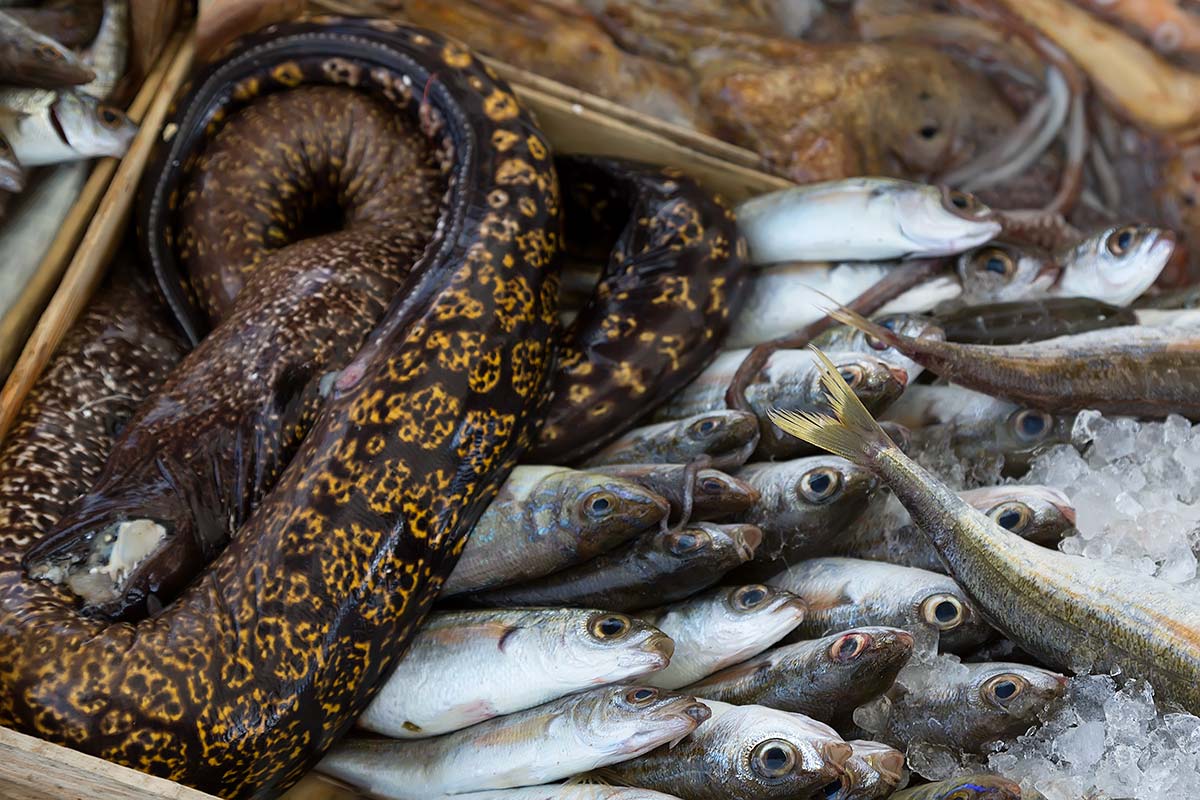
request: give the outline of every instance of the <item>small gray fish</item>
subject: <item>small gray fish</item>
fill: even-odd
[[[683,419],[653,424],[633,429],[583,462],[583,467],[618,464],[685,463],[706,456],[711,459],[710,466],[717,469],[730,469],[741,465],[750,457],[758,443],[759,424],[754,414],[724,409]]]
[[[1000,401],[992,405],[986,414],[972,422],[950,423],[940,426],[928,426],[915,430],[912,435],[912,448],[917,452],[928,449],[942,450],[948,448],[964,463],[980,465],[989,460],[998,460],[1005,475],[1020,475],[1026,471],[1034,457],[1053,444],[1070,444],[1075,413],[1055,414]]]
[[[20,163],[27,168],[38,166],[107,156],[118,157],[124,155],[137,131],[137,125],[121,110],[103,103],[90,95],[67,90],[54,91],[5,89],[0,91],[0,134],[6,137]]]
[[[999,525],[1029,541],[1054,549],[1062,539],[1075,533],[1075,510],[1070,501],[1060,490],[1044,486],[1008,484],[961,491],[959,497],[986,514]],[[935,548],[913,523],[901,504],[892,495],[888,495],[878,512],[869,511],[833,542],[829,551],[820,555],[836,555],[880,561],[942,573],[947,572]]]
[[[862,740],[847,741],[853,749],[853,755],[846,763],[842,787],[836,794],[825,794],[825,800],[882,800],[891,796],[902,780],[905,761],[904,755],[899,751],[877,742]]]
[[[955,657],[942,656],[929,663],[911,664],[902,671],[891,688],[880,697],[855,710],[854,721],[874,738],[904,750],[915,744],[944,747],[977,754],[989,742],[1022,734],[1038,723],[1038,715],[1065,693],[1067,682],[1062,675],[1041,668],[1015,663],[961,663]]]
[[[708,708],[693,698],[642,686],[607,686],[564,697],[538,707],[489,720],[459,731],[427,740],[347,739],[336,745],[317,766],[319,771],[373,795],[391,800],[429,800],[445,794],[543,784],[634,757],[687,736],[711,715]]]
[[[755,526],[743,524],[720,525],[698,522],[681,531],[654,531],[585,563],[536,580],[471,595],[472,602],[488,606],[573,606],[610,608],[619,611],[632,611],[682,599],[714,584],[733,568],[751,559],[761,540],[761,533]]]
[[[700,697],[741,705],[755,704],[802,714],[835,726],[847,720],[857,707],[887,690],[912,656],[914,639],[906,630],[882,627],[861,627],[818,639],[778,647],[689,685],[686,690]]]
[[[1050,254],[1035,248],[1004,243],[992,243],[960,255],[957,264],[957,270],[964,291],[953,303],[955,307],[1044,298],[1061,273],[1061,269]]]
[[[711,718],[673,748],[662,747],[637,758],[610,767],[599,774],[626,783],[675,794],[688,800],[792,800],[841,781],[844,765],[854,751],[832,728],[804,716],[757,706],[734,706],[714,701],[705,701],[712,712]]]
[[[402,659],[358,721],[359,727],[397,739],[424,738],[458,730],[491,718],[520,711],[599,684],[622,682],[659,670],[668,665],[675,647],[666,634],[645,622],[617,613],[586,609],[499,609],[433,613],[422,625]]]
[[[909,385],[923,372],[924,367],[888,345],[850,326],[838,324],[813,339],[812,344],[827,352],[857,352],[870,354],[906,371]],[[874,321],[891,330],[901,331],[906,335],[916,338],[927,337],[939,340],[945,340],[945,333],[937,322],[927,317],[911,314],[887,314],[873,317]]]
[[[1138,324],[1140,318],[1132,309],[1089,298],[1069,297],[1052,297],[1044,300],[1008,302],[969,307],[938,315],[937,320],[949,341],[974,344],[1017,344],[1107,328]]]
[[[941,649],[952,652],[970,651],[990,637],[992,631],[965,592],[952,578],[941,574],[878,562],[844,558],[820,558],[801,562],[772,577],[767,583],[793,592],[806,602],[809,612],[790,639],[811,639],[861,626],[885,626],[905,629],[916,637],[916,652],[929,652],[940,644]]]
[[[735,475],[759,491],[761,499],[740,518],[763,530],[763,543],[756,552],[755,565],[766,565],[782,559],[789,563],[824,551],[864,510],[877,483],[868,472],[843,459],[826,455],[818,455],[789,461],[754,463],[742,468]]]
[[[23,191],[25,187],[26,179],[25,171],[5,137],[0,132],[0,191],[15,193]]]
[[[1022,791],[1017,783],[1001,776],[992,774],[971,774],[907,789],[891,795],[891,800],[1022,800]]]
[[[759,492],[747,483],[715,469],[700,469],[695,472],[690,519],[699,521],[719,519],[747,511],[759,500]],[[625,464],[591,467],[588,471],[617,477],[635,483],[665,499],[670,504],[670,518],[672,522],[679,520],[685,503],[688,479],[688,466],[680,464]]]
[[[583,562],[621,544],[662,521],[667,512],[666,502],[641,486],[619,478],[558,467],[522,466],[515,468],[470,533],[460,558],[442,590],[445,597],[537,578]]]
[[[1060,258],[1063,267],[1060,281],[1050,289],[1050,294],[1060,297],[1087,297],[1123,306],[1132,302],[1153,285],[1175,251],[1178,237],[1171,231],[1142,225],[1115,225],[1102,230],[1086,238]]]
[[[39,33],[7,12],[0,11],[0,83],[14,86],[52,89],[86,83],[96,76],[75,54],[52,39]]]
[[[645,683],[667,689],[675,689],[758,654],[778,641],[801,622],[806,610],[802,601],[790,593],[777,588],[755,584],[742,586],[718,588],[667,607],[640,613],[640,617],[662,631],[674,642],[675,652],[666,668],[642,679]]]

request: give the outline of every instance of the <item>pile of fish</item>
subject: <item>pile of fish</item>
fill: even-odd
[[[128,0],[48,0],[39,4],[0,2],[0,251],[6,254],[0,277],[0,314],[7,310],[30,276],[79,193],[86,175],[85,161],[95,157],[124,155],[137,128],[124,112],[109,103],[127,66],[130,25]]]
[[[754,287],[725,354],[658,411],[657,418],[574,466],[518,466],[474,529],[435,612],[350,736],[321,761],[320,772],[371,796],[415,800],[435,797],[768,800],[772,798],[1141,798],[1140,788],[1112,796],[1050,770],[1023,769],[1014,752],[1038,753],[1043,765],[1062,766],[1036,730],[1073,731],[1085,718],[1063,721],[1090,673],[1145,679],[1160,699],[1200,726],[1200,601],[1192,589],[1078,553],[1084,508],[1053,484],[1068,485],[1050,461],[1074,458],[1072,480],[1085,482],[1094,448],[1107,468],[1135,450],[1100,442],[1111,432],[1145,430],[1147,447],[1200,415],[1200,318],[1151,289],[1176,248],[1172,232],[1133,224],[1099,230],[1059,253],[1047,254],[1004,239],[993,212],[970,196],[898,180],[865,178],[799,187],[746,202],[737,212],[755,266]],[[894,297],[869,320],[844,305],[916,259],[950,260],[954,267]],[[761,372],[745,385],[749,412],[727,409],[726,392],[752,348],[772,348]],[[810,348],[764,345],[776,337],[821,321],[829,313],[844,323],[817,334]],[[578,266],[564,280],[564,315],[594,274]]]

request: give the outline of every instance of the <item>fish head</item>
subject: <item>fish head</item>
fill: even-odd
[[[925,586],[915,593],[916,601],[914,605],[916,621],[926,630],[937,634],[940,649],[949,652],[963,652],[977,647],[991,637],[993,630],[960,586],[951,577],[929,573],[929,580],[925,581]]]
[[[897,223],[903,236],[912,243],[912,252],[919,252],[926,256],[940,256],[956,254],[989,241],[1000,233],[1001,225],[993,211],[971,194],[942,187],[920,185],[896,190]]]
[[[907,372],[907,382],[911,382],[923,371],[923,367],[886,343],[862,331],[847,325],[838,325],[813,340],[813,344],[828,352],[835,351],[847,351],[871,354]],[[875,322],[906,337],[917,339],[922,338],[938,341],[945,341],[945,334],[941,327],[932,319],[915,314],[893,313],[874,317]]]
[[[1055,414],[1031,408],[1018,408],[993,424],[994,434],[987,446],[1003,455],[1006,473],[1018,473],[1024,471],[1036,455],[1051,445],[1070,443],[1074,414]]]
[[[562,522],[578,532],[578,538],[588,552],[594,555],[607,550],[638,532],[656,525],[666,517],[669,511],[668,503],[655,493],[635,483],[616,477],[593,473],[572,471],[554,474],[554,495],[550,502],[557,503],[559,509],[568,513],[561,514]]]
[[[1015,485],[997,488],[1004,489],[995,500],[980,509],[999,526],[1027,540],[1044,546],[1055,547],[1062,539],[1075,533],[1076,512],[1069,499],[1060,491],[1051,487]]]
[[[599,693],[598,713],[593,715],[588,732],[598,740],[610,746],[613,753],[632,758],[663,744],[676,742],[691,733],[711,716],[709,708],[691,696],[642,685],[617,685],[594,690]]]
[[[1060,271],[1050,254],[1032,247],[996,242],[964,253],[958,258],[957,269],[963,288],[962,299],[972,305],[1019,300],[1039,295],[1048,290],[1059,277]]]
[[[845,775],[837,792],[824,794],[830,800],[846,800],[850,798],[869,798],[886,797],[898,786],[903,776],[905,758],[901,752],[881,743],[863,740],[848,741],[854,753],[845,765]]]
[[[1049,706],[1063,697],[1067,688],[1067,680],[1063,675],[1028,665],[1012,663],[994,663],[981,666],[973,677],[971,689],[974,696],[968,701],[982,709],[1001,712],[1003,716],[1003,727],[997,731],[997,736],[1023,732]]]
[[[738,457],[743,461],[748,458],[758,440],[759,428],[757,417],[753,414],[741,411],[725,410],[700,414],[678,423],[678,435],[698,451],[711,456],[718,467],[739,465]],[[727,459],[735,459],[726,464]]]
[[[657,548],[670,559],[685,562],[718,562],[734,564],[750,560],[762,539],[761,529],[753,525],[745,524],[715,525],[711,523],[697,522],[680,531],[656,532]]]
[[[761,497],[759,491],[749,484],[718,470],[704,469],[698,473],[694,488],[694,501],[696,506],[704,508],[709,514],[734,514],[745,511],[752,507]]]
[[[865,354],[844,352],[827,354],[843,379],[868,410],[875,414],[884,410],[902,394],[909,380],[906,370],[877,357]],[[819,387],[820,372],[814,369],[812,397],[824,397]]]
[[[136,124],[122,111],[88,96],[68,91],[61,91],[51,109],[51,118],[60,134],[72,149],[87,157],[113,156],[118,157],[124,155],[138,129]]]
[[[779,518],[780,523],[791,529],[797,536],[804,532],[817,532],[842,528],[862,513],[868,500],[879,485],[873,473],[840,457],[831,455],[817,455],[780,463],[771,468],[783,473],[789,505],[795,512]]]
[[[785,590],[761,584],[717,588],[714,594],[720,598],[718,602],[712,604],[712,613],[716,617],[712,629],[721,641],[731,646],[739,642],[776,641],[801,623],[808,609],[801,598]]]
[[[14,49],[9,55],[10,59],[18,61],[23,78],[32,86],[52,86],[84,84],[95,79],[95,72],[83,62],[79,56],[50,37],[40,34],[5,14],[0,14],[6,27],[10,26],[19,27],[23,34],[15,45],[10,42],[8,46]]]
[[[1057,290],[1060,295],[1089,297],[1119,305],[1126,305],[1141,295],[1156,281],[1175,251],[1178,239],[1172,231],[1145,225],[1122,225],[1107,228],[1081,242],[1065,257]]]
[[[878,626],[856,627],[815,641],[796,644],[795,656],[804,662],[803,670],[807,675],[806,690],[818,696],[839,697],[839,706],[856,707],[887,690],[910,659],[914,645],[914,635],[901,629]]]
[[[563,644],[554,655],[555,671],[569,670],[572,665],[596,675],[603,674],[605,683],[628,679],[666,668],[674,654],[674,642],[662,631],[645,621],[615,612],[596,611],[580,615],[576,623],[565,631]],[[608,665],[608,669],[597,669],[601,663]]]
[[[943,781],[921,788],[930,790],[928,794],[917,795],[924,800],[1021,800],[1022,794],[1019,784],[1001,776],[992,774],[974,774]]]

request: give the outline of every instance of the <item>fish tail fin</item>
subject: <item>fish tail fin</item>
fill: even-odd
[[[810,346],[818,358],[822,384],[833,415],[814,412],[803,412],[775,409],[768,410],[768,417],[784,432],[862,466],[871,466],[874,456],[883,450],[896,447],[842,377],[835,366],[821,350],[814,346]]]

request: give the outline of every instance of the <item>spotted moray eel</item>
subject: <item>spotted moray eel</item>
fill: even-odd
[[[504,85],[461,46],[416,29],[374,20],[320,19],[263,30],[203,74],[179,105],[146,230],[152,265],[167,275],[174,271],[168,207],[180,205],[172,176],[195,146],[242,102],[305,82],[372,89],[408,118],[418,117],[447,165],[448,197],[431,242],[357,355],[339,372],[315,421],[271,491],[205,572],[157,616],[133,624],[113,624],[81,615],[62,586],[28,579],[19,565],[21,550],[42,533],[49,516],[27,509],[49,493],[60,501],[88,485],[80,471],[67,465],[87,438],[70,429],[80,401],[128,378],[93,347],[75,353],[102,375],[77,375],[79,394],[55,405],[33,398],[0,463],[10,516],[0,543],[0,723],[228,798],[274,796],[298,779],[359,716],[430,607],[469,530],[531,439],[545,399],[556,313],[557,186],[549,147]],[[61,431],[31,442],[29,430],[43,430],[58,417]]]

